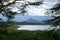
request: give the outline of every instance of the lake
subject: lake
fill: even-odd
[[[17,29],[19,30],[50,30],[48,29],[52,26],[46,25],[18,25],[21,27]]]

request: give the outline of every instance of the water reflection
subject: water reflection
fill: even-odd
[[[50,29],[50,26],[48,25],[18,25],[21,27],[17,29],[20,30],[48,30],[49,27]]]

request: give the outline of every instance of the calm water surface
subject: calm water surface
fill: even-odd
[[[49,27],[50,29],[50,26],[48,25],[18,25],[21,27],[17,29],[20,30],[48,30]]]

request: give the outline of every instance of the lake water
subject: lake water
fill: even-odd
[[[47,30],[52,26],[46,25],[20,25],[19,24],[20,28],[17,29],[19,30]]]

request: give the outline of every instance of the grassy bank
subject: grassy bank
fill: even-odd
[[[53,32],[53,30],[49,31],[43,30],[45,31],[37,30],[39,31],[34,31],[22,30],[17,30],[19,31],[7,32],[0,32],[0,40],[57,40],[55,39],[60,40],[60,30],[58,31]]]

